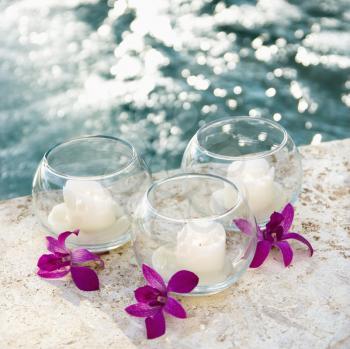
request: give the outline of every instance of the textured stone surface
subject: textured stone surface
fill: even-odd
[[[0,202],[0,265],[1,269],[0,314],[0,348],[142,348],[177,349],[206,348],[210,349],[247,348],[350,348],[350,139],[303,148],[304,183],[301,199],[297,205],[294,231],[301,231],[312,243],[316,251],[311,259],[303,245],[294,242],[295,256],[290,268],[283,268],[280,255],[275,251],[262,268],[248,271],[239,282],[221,294],[199,298],[182,298],[190,318],[184,320],[169,318],[167,335],[160,339],[151,341],[145,339],[143,320],[129,317],[123,311],[124,307],[133,302],[133,289],[143,282],[129,245],[105,255],[106,269],[99,274],[102,285],[100,292],[84,293],[75,288],[70,279],[50,281],[43,280],[35,275],[37,257],[44,252],[44,233],[32,213],[31,198],[27,197]]]

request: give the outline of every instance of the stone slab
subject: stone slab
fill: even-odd
[[[41,279],[35,275],[37,258],[45,251],[44,240],[45,234],[33,215],[30,196],[0,202],[0,348],[121,348],[187,349],[194,348],[222,349],[241,348],[350,348],[350,139],[302,147],[304,174],[304,182],[301,198],[296,207],[295,231],[302,232],[312,243],[316,252],[311,259],[303,245],[294,242],[295,255],[292,265],[285,269],[276,250],[264,266],[256,270],[249,270],[237,283],[219,295],[196,298],[181,298],[189,314],[189,319],[179,320],[169,317],[167,334],[158,340],[146,341],[143,320],[130,317],[122,310],[134,301],[133,291],[143,280],[129,245],[103,256],[107,268],[99,273],[102,286],[99,292],[84,293],[75,288],[70,279],[49,281]]]

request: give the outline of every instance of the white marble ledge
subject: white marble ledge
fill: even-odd
[[[293,244],[296,252],[293,263],[288,269],[282,266],[279,256],[276,252],[262,268],[248,271],[238,283],[219,295],[201,298],[183,298],[183,303],[190,317],[185,320],[169,319],[167,335],[157,340],[149,341],[145,339],[143,320],[127,316],[122,309],[133,302],[133,289],[143,282],[129,246],[105,255],[106,269],[99,274],[102,285],[100,292],[85,293],[80,291],[68,280],[45,281],[35,275],[37,257],[44,252],[44,234],[32,213],[30,196],[0,202],[0,283],[0,348],[80,348],[146,348],[173,349],[290,348],[350,348],[350,139],[303,147],[304,184],[301,199],[298,204],[294,230],[302,232],[312,243],[316,251],[311,259],[303,245]]]

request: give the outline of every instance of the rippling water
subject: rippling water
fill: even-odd
[[[84,1],[72,0],[1,0],[0,5],[0,176],[0,198],[29,194],[32,176],[43,153],[56,142],[83,134],[107,134],[122,137],[134,142],[143,153],[154,171],[173,168],[179,165],[184,147],[196,129],[206,121],[230,115],[245,115],[272,118],[287,128],[299,145],[350,137],[350,2],[342,0],[263,0],[259,1],[227,0],[151,0]]]

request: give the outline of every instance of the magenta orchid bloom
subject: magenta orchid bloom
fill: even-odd
[[[272,247],[276,247],[279,248],[282,254],[285,267],[289,266],[293,258],[293,250],[286,240],[291,239],[297,240],[305,244],[309,248],[310,256],[313,256],[313,249],[309,241],[299,234],[294,232],[289,232],[294,218],[294,209],[291,204],[287,204],[284,208],[281,213],[277,212],[272,213],[269,222],[266,224],[265,229],[261,230],[257,225],[258,241],[254,257],[250,265],[250,268],[256,268],[262,265],[268,256]],[[247,221],[240,219],[235,221],[236,224],[241,231],[249,235],[250,235],[252,230],[250,225]]]
[[[178,301],[169,295],[169,292],[184,293],[189,293],[197,286],[199,279],[197,275],[189,271],[183,270],[176,272],[170,279],[167,286],[160,275],[153,269],[143,263],[142,268],[144,277],[148,283],[148,285],[137,288],[134,292],[137,303],[129,306],[124,310],[129,314],[136,317],[146,317],[145,322],[147,333],[147,339],[153,339],[161,336],[165,333],[166,327],[163,311],[177,318],[186,318],[186,311]]]
[[[79,230],[74,231],[67,231],[60,234],[57,239],[47,236],[47,249],[52,253],[48,254],[43,254],[39,259],[37,265],[40,269],[37,273],[40,277],[49,279],[60,278],[66,275],[70,272],[74,282],[79,289],[85,291],[93,291],[99,289],[99,281],[96,272],[83,264],[90,261],[95,261],[102,267],[105,265],[101,258],[85,249],[79,249],[71,250],[66,247],[65,242],[68,237],[72,234],[79,235]]]

